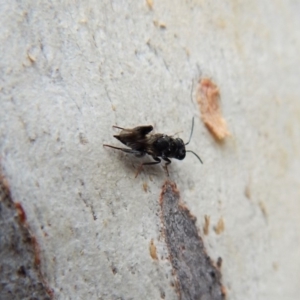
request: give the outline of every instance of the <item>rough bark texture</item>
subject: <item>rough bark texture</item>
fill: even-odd
[[[130,128],[140,125],[153,125],[155,132],[178,136],[187,142],[193,116],[195,121],[193,137],[187,148],[196,152],[203,161],[203,165],[189,152],[183,161],[173,160],[169,166],[170,180],[176,184],[188,208],[196,218],[199,228],[205,226],[205,235],[200,232],[208,255],[215,262],[222,256],[222,280],[229,300],[298,300],[300,271],[300,84],[300,34],[299,1],[281,0],[150,1],[94,0],[80,1],[0,0],[0,163],[10,187],[11,196],[23,209],[32,234],[40,248],[40,268],[56,299],[123,300],[136,299],[178,299],[173,270],[164,236],[161,231],[160,204],[158,200],[166,175],[161,165],[146,168],[135,178],[136,169],[142,161],[151,161],[150,157],[138,158],[104,148],[102,144],[120,145],[113,135],[119,133],[111,125]],[[197,82],[208,77],[218,88],[220,110],[230,133],[222,143],[216,141],[203,122],[196,99]],[[22,265],[24,260],[20,255],[12,270]],[[10,218],[5,218],[1,226],[9,229]],[[9,278],[4,275],[0,282],[9,283]]]

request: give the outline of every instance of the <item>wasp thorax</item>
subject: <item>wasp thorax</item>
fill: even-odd
[[[166,136],[162,136],[162,137],[158,139],[154,142],[155,148],[159,151],[163,152],[169,149],[170,147],[170,139],[171,141],[170,137]]]
[[[156,150],[160,152],[162,157],[164,157],[175,158],[180,160],[184,159],[186,153],[185,148],[184,142],[180,138],[174,139],[171,137],[164,135],[155,141],[154,146]]]

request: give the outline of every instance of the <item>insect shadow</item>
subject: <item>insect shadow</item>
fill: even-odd
[[[142,157],[148,154],[156,161],[141,163],[137,170],[135,177],[140,173],[144,166],[157,164],[161,163],[161,159],[166,162],[164,167],[169,177],[168,166],[171,162],[170,158],[174,158],[180,160],[184,160],[187,151],[195,155],[201,163],[203,163],[200,157],[196,153],[191,150],[186,150],[185,146],[190,143],[194,127],[194,119],[193,117],[191,131],[189,139],[187,143],[184,143],[182,139],[178,138],[174,138],[165,134],[149,134],[153,129],[153,125],[147,125],[135,127],[131,129],[128,129],[117,126],[112,127],[122,130],[119,135],[114,135],[114,137],[129,148],[122,148],[106,144],[102,146],[108,147],[132,154],[138,157]]]

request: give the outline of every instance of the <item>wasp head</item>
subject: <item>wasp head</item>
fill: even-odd
[[[185,158],[186,154],[185,144],[184,143],[182,139],[178,138],[177,137],[174,141],[176,145],[176,149],[174,154],[174,158],[178,159],[179,160],[183,160]]]

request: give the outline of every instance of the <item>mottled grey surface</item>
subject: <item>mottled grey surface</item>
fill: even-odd
[[[161,198],[162,215],[165,228],[165,236],[170,254],[170,258],[177,278],[177,285],[181,300],[213,300],[224,299],[226,295],[222,292],[221,277],[220,270],[214,266],[213,262],[207,254],[202,240],[199,234],[195,223],[196,219],[185,206],[180,203],[180,196],[175,184],[167,180],[163,187]]]
[[[40,272],[36,263],[36,250],[34,246],[34,239],[27,228],[21,222],[14,204],[11,198],[8,190],[0,177],[0,299],[6,300],[31,299],[51,299],[41,277]]]
[[[170,282],[171,263],[166,258],[167,249],[159,231],[161,224],[157,214],[162,210],[157,200],[166,177],[161,165],[147,168],[135,179],[136,166],[143,160],[103,148],[102,144],[114,142],[112,125],[127,127],[152,124],[156,131],[171,135],[177,133],[184,141],[188,140],[193,115],[195,119],[193,138],[187,148],[196,152],[204,161],[203,166],[190,154],[182,161],[174,160],[169,167],[170,179],[180,185],[181,195],[197,220],[199,228],[205,221],[205,216],[210,218],[209,234],[203,237],[208,254],[216,262],[219,256],[223,257],[222,278],[229,300],[299,300],[300,256],[300,67],[300,1],[291,0],[215,1],[153,1],[152,9],[143,1],[94,0],[84,1],[1,0],[0,19],[0,159],[13,196],[24,206],[30,227],[41,247],[42,269],[57,300],[71,299],[108,300],[151,299],[179,300]],[[210,77],[219,87],[222,112],[232,136],[222,144],[216,143],[200,118],[196,97],[197,81],[204,77]],[[148,252],[151,239],[156,246],[158,260],[154,260]],[[222,217],[226,229],[219,234],[213,230]]]

